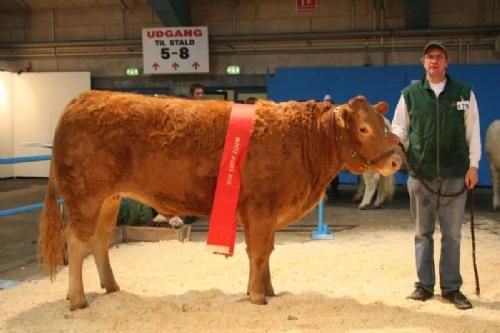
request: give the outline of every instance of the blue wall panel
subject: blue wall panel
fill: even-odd
[[[386,116],[391,120],[394,113],[394,108],[400,96],[400,91],[414,80],[420,79],[425,75],[422,66],[409,66],[365,67],[318,67],[296,68],[277,68],[275,74],[267,76],[267,86],[268,98],[276,101],[299,100],[322,100],[325,94],[330,94],[336,103],[344,103],[352,97],[358,95],[366,96],[370,102],[385,101],[389,103],[390,109]],[[491,185],[490,172],[484,150],[484,135],[489,124],[494,120],[500,118],[500,64],[491,65],[450,65],[448,71],[451,76],[472,84],[478,101],[479,106],[483,154],[480,165],[479,185]],[[340,180],[344,183],[355,183],[355,177],[347,173],[341,173]],[[397,177],[398,183],[406,182],[406,177],[398,173]]]

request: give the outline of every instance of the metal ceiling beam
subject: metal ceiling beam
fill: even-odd
[[[16,0],[16,3],[24,10],[22,11],[28,12],[30,11],[30,7],[26,4],[24,0]]]
[[[191,26],[191,21],[190,6],[189,1],[181,0],[149,0],[150,5],[154,9],[161,21],[164,26]]]
[[[129,10],[130,9],[126,2],[124,0],[120,0],[122,4],[123,7],[127,10]]]

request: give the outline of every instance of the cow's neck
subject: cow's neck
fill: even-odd
[[[308,131],[307,144],[306,148],[312,156],[310,156],[306,167],[310,168],[312,176],[314,174],[313,184],[313,188],[317,188],[324,189],[333,178],[340,172],[342,164],[339,158],[340,154],[338,150],[341,147],[337,145],[336,138],[336,131],[340,130],[336,125],[333,109],[330,111],[319,114],[316,118],[312,120],[312,124],[310,130]]]

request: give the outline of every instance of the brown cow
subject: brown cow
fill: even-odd
[[[92,250],[102,286],[108,293],[119,290],[109,262],[108,245],[110,234],[114,226],[122,195],[139,200],[168,215],[210,215],[222,151],[232,103],[224,101],[196,101],[172,98],[158,98],[126,93],[89,91],[74,99],[67,107],[60,119],[55,135],[49,183],[40,225],[40,253],[52,278],[62,260],[63,244],[67,241],[69,266],[69,297],[71,310],[87,306],[82,281],[82,261],[86,251]],[[352,172],[361,173],[369,166],[385,175],[393,174],[401,166],[401,158],[393,153],[387,141],[382,113],[388,108],[385,102],[372,107],[364,97],[355,97],[347,104],[334,107],[315,102],[292,102],[278,103],[259,101],[256,105],[256,115],[245,165],[242,170],[242,185],[237,214],[238,221],[243,224],[250,265],[248,291],[251,303],[266,304],[265,296],[274,296],[269,267],[269,258],[274,246],[274,232],[301,218],[319,202],[327,185],[345,164]],[[69,216],[69,224],[63,229],[63,222],[56,205],[56,189],[64,200]]]

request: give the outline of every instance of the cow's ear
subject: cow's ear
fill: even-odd
[[[388,104],[385,102],[379,102],[373,106],[376,112],[380,113],[381,115],[385,115],[389,108]]]
[[[339,106],[335,107],[334,111],[335,117],[336,122],[339,127],[347,129],[348,127],[348,120],[349,112],[350,108],[346,105],[341,105],[343,106]]]

